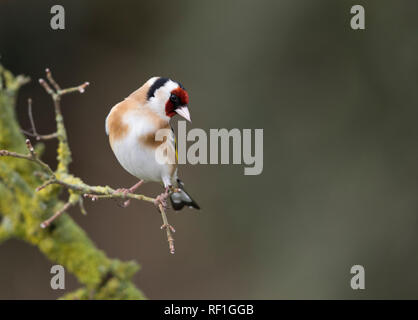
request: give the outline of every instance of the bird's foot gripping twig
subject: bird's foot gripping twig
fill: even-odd
[[[166,209],[168,208],[167,201],[171,187],[166,187],[164,192],[159,195],[155,198],[154,203],[157,208],[161,205],[164,209]]]
[[[121,193],[125,195],[125,196],[130,193],[134,193],[143,183],[144,182],[143,180],[139,180],[137,183],[128,189],[126,188],[120,188],[115,190],[115,193]],[[131,199],[129,199],[120,204],[121,207],[125,208],[128,206],[129,206]]]

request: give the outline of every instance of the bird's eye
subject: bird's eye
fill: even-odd
[[[171,94],[170,99],[170,100],[173,104],[177,104],[179,101],[178,95],[177,97],[175,94]]]

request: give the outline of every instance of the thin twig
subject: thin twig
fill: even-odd
[[[76,92],[84,93],[87,86],[89,86],[90,83],[88,82],[86,82],[76,87],[69,88],[61,90],[60,90],[56,93],[60,96],[71,93]]]
[[[79,204],[80,210],[83,215],[87,215],[87,212],[85,208],[83,199],[81,196],[79,199]]]
[[[55,89],[57,92],[61,90],[60,86],[57,83],[52,76],[51,72],[49,68],[46,68],[45,73],[46,71],[46,75],[48,80]]]
[[[48,180],[40,186],[37,187],[36,190],[38,192],[50,185],[55,184],[55,180],[54,179],[50,179]]]
[[[155,199],[150,197],[145,196],[140,194],[127,193],[127,194],[115,192],[114,191],[113,189],[109,188],[108,192],[103,193],[99,192],[90,192],[83,193],[84,197],[90,198],[94,201],[101,199],[126,199],[126,198],[130,199],[141,200],[149,202],[154,203]],[[99,186],[96,187],[92,186],[87,186],[84,188],[77,188],[78,190],[76,191],[82,191],[79,189],[89,190],[93,191],[97,188],[102,188]],[[66,184],[65,182],[65,186],[67,186],[67,188],[73,188],[74,186]],[[61,181],[57,181],[57,183],[61,184]],[[72,190],[76,190],[75,188]]]
[[[39,81],[40,85],[41,84],[48,94],[53,95],[54,95],[54,92],[48,84],[44,79],[40,78]]]
[[[72,202],[68,201],[68,202],[64,204],[64,206],[53,215],[53,216],[41,223],[41,228],[45,228],[47,227],[57,218],[63,213],[67,210],[73,205]]]
[[[33,157],[31,153],[28,155],[18,153],[9,151],[7,150],[0,150],[0,156],[5,156],[23,159],[35,162],[39,164],[51,177],[54,177],[55,175],[53,171],[49,166],[49,165],[44,162],[37,157]]]
[[[33,116],[32,107],[32,99],[29,98],[28,101],[28,114],[32,129],[32,132],[27,131],[22,129],[22,133],[23,131],[25,134],[36,138],[36,140],[48,140],[52,139],[57,138],[57,134],[56,132],[51,134],[45,135],[41,135],[37,132]]]
[[[26,130],[21,129],[22,132],[27,135],[32,137],[37,138],[35,139],[39,141],[41,140],[45,140],[43,141],[55,139],[58,137],[57,133],[55,133],[44,135],[34,134]]]
[[[49,85],[44,79],[39,79],[40,84],[43,86],[46,91],[52,98],[54,106],[55,112],[55,116],[57,127],[56,136],[59,142],[57,159],[58,157],[58,165],[57,172],[68,173],[69,169],[69,165],[71,162],[71,150],[68,144],[67,134],[62,115],[60,101],[62,96],[73,92],[77,92],[83,93],[85,89],[90,83],[86,82],[78,86],[62,89],[55,80],[52,75],[51,71],[47,67],[46,72],[46,76],[51,85]],[[55,90],[55,91],[50,87],[52,86]]]
[[[173,236],[172,235],[172,231],[174,234],[175,230],[170,224],[169,224],[166,216],[165,211],[162,205],[160,203],[158,207],[162,217],[163,223],[163,224],[161,227],[161,229],[165,229],[166,231],[167,236],[167,240],[169,244],[170,253],[173,254],[175,253],[174,240]]]
[[[34,122],[32,110],[32,100],[30,97],[28,100],[28,113],[32,128],[33,133],[36,137],[39,136],[36,130],[35,122]]]

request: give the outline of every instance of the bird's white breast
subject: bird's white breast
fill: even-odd
[[[147,181],[165,182],[171,180],[170,175],[170,170],[167,165],[163,165],[157,162],[155,154],[155,149],[145,145],[140,138],[146,135],[154,132],[158,129],[153,122],[149,120],[146,116],[139,112],[130,111],[125,113],[122,117],[123,124],[127,126],[127,133],[123,138],[113,141],[112,148],[117,159],[124,169],[137,178]]]

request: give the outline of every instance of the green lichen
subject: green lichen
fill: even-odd
[[[114,259],[109,259],[104,252],[98,249],[83,230],[65,213],[59,219],[55,220],[50,228],[42,229],[39,224],[64,205],[58,198],[62,190],[60,185],[51,185],[38,192],[34,190],[42,181],[33,174],[40,170],[39,165],[33,162],[22,159],[0,157],[0,243],[12,237],[22,240],[35,246],[49,259],[53,262],[64,266],[66,270],[74,274],[78,280],[84,287],[72,293],[65,295],[62,299],[144,299],[144,295],[132,284],[131,278],[139,269],[138,263],[132,261],[124,262]],[[16,120],[15,109],[16,95],[20,86],[26,81],[24,77],[15,77],[0,65],[0,79],[6,79],[0,81],[0,148],[21,153],[27,153],[24,137]],[[71,152],[67,144],[59,143],[58,152],[58,157],[60,164],[56,172],[57,176],[72,184],[84,184],[81,180],[68,174],[68,165],[71,161]],[[80,200],[80,192],[70,191],[69,200],[72,204],[77,204]],[[66,134],[64,128],[57,124],[58,134]],[[38,154],[43,151],[43,146],[39,144],[34,148]]]

